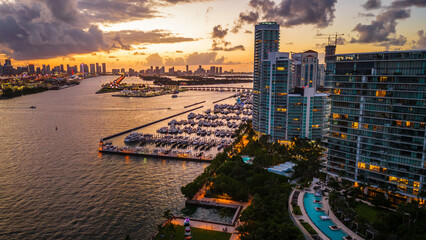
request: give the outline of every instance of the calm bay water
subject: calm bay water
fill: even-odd
[[[101,155],[97,151],[100,138],[183,111],[183,106],[206,100],[205,106],[212,107],[211,102],[231,95],[230,93],[190,92],[181,93],[178,98],[172,99],[169,95],[152,98],[125,98],[113,97],[109,94],[93,94],[100,88],[101,84],[113,80],[113,76],[85,79],[80,85],[59,91],[52,91],[0,101],[0,239],[122,239],[129,233],[132,239],[149,239],[155,232],[165,209],[179,210],[184,206],[184,198],[180,192],[180,187],[191,181],[204,170],[205,164],[199,163],[113,155]],[[29,109],[34,105],[37,109]]]

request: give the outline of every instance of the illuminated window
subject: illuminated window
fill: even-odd
[[[386,82],[388,78],[389,77],[380,77],[380,82]]]
[[[283,67],[277,67],[277,71],[284,71],[286,69]]]
[[[406,124],[407,127],[414,127],[414,123],[409,121],[407,121]]]
[[[340,114],[334,113],[332,114],[334,119],[340,118]]]
[[[368,129],[369,125],[367,124],[363,124],[363,128],[366,129]]]
[[[287,95],[287,93],[278,93],[275,95]]]
[[[376,90],[376,96],[379,97],[385,97],[386,95],[386,91],[382,90],[378,90],[377,92]]]
[[[357,122],[353,122],[352,124],[352,128],[357,129],[358,129],[359,123]]]
[[[340,89],[334,89],[334,94],[340,95]]]
[[[398,178],[391,176],[389,176],[389,181],[397,181]]]
[[[380,167],[372,165],[371,166],[370,164],[369,169],[373,171],[380,172]]]
[[[296,119],[292,119],[295,121],[299,121],[299,119],[295,118]]]
[[[413,186],[416,188],[419,188],[420,184],[419,182],[414,182]]]
[[[366,164],[361,162],[358,162],[358,168],[362,169],[366,169]]]
[[[399,183],[408,184],[408,180],[407,179],[399,178],[398,181]]]
[[[345,134],[341,134],[341,138],[346,139],[347,139],[347,135]]]
[[[313,109],[313,112],[317,112],[319,110],[317,109]]]
[[[319,128],[319,125],[312,125],[312,128]]]
[[[280,112],[285,112],[288,110],[284,108],[277,108],[276,110]]]

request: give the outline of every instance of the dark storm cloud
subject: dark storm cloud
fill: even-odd
[[[396,31],[396,27],[399,21],[410,17],[411,12],[410,7],[426,7],[426,0],[395,0],[380,13],[376,16],[375,20],[373,20],[368,24],[357,24],[352,31],[358,32],[357,38],[352,38],[350,43],[376,43],[380,46],[385,46],[388,48],[391,46],[403,46],[407,41],[406,37],[402,35],[397,36]],[[364,6],[366,8],[370,7],[370,9],[380,7],[379,1],[368,0]]]
[[[245,47],[242,45],[236,45],[238,46],[229,47],[213,46],[211,50],[214,51],[234,51],[238,50],[245,51]]]
[[[393,2],[392,1],[391,7],[394,8],[403,8],[415,6],[418,7],[426,7],[426,1],[424,0],[397,0]]]
[[[249,4],[252,9],[248,12],[239,13],[239,18],[236,22],[235,26],[232,31],[236,33],[243,24],[250,24],[255,23],[260,20],[275,21],[285,27],[290,27],[307,24],[315,25],[316,27],[323,28],[329,26],[332,22],[334,18],[335,4],[337,0],[283,0],[277,4],[270,0],[251,0]]]
[[[223,29],[221,25],[218,25],[213,27],[212,38],[221,38],[221,39],[225,37],[227,35],[228,31],[228,29]]]
[[[410,17],[410,9],[389,9],[376,16],[376,19],[369,24],[364,24],[358,23],[352,31],[358,32],[358,38],[352,38],[350,43],[369,43],[394,42],[398,42],[398,39],[389,37],[396,32],[397,20],[401,20]],[[399,42],[402,40],[399,38]]]
[[[11,15],[4,18],[0,18],[0,43],[8,47],[8,49],[3,49],[2,53],[7,54],[17,60],[48,58],[67,55],[72,53],[76,54],[81,53],[87,53],[97,51],[105,48],[105,43],[101,32],[97,26],[91,26],[88,31],[77,28],[54,24],[41,24],[28,23],[25,25],[18,23]]]
[[[375,15],[371,13],[358,13],[358,16],[361,17],[375,17]]]
[[[407,42],[407,38],[405,36],[401,35],[398,36],[400,37],[395,38],[391,38],[387,41],[383,42],[377,45],[381,46],[385,46],[388,49],[393,46],[403,46]]]
[[[153,4],[146,0],[81,0],[78,3],[78,9],[80,10],[93,21],[112,22],[124,22],[132,20],[141,19],[146,19],[156,17],[158,13]]]
[[[0,52],[18,60],[43,59],[74,54],[83,54],[98,51],[107,51],[118,48],[130,51],[132,44],[149,43],[170,43],[190,41],[195,41],[195,39],[176,36],[172,33],[162,30],[154,30],[149,32],[135,31],[124,31],[104,33],[96,26],[90,23],[95,19],[110,18],[109,22],[117,20],[115,14],[119,14],[122,19],[126,19],[127,15],[136,12],[134,16],[140,18],[147,17],[146,13],[151,11],[144,11],[144,6],[150,5],[145,1],[128,0],[118,1],[83,0],[78,2],[74,0],[38,0],[34,1],[22,0],[13,2],[0,1]]]
[[[361,5],[365,8],[364,9],[368,10],[377,9],[381,7],[381,0],[368,0],[365,4]]]
[[[228,29],[223,29],[221,25],[218,25],[213,28],[212,35],[213,41],[211,50],[214,51],[234,51],[238,50],[245,51],[245,47],[242,45],[232,46],[232,44],[224,39],[228,32]]]
[[[107,32],[104,35],[106,39],[110,39],[114,42],[119,44],[122,49],[127,50],[131,49],[130,45],[135,44],[147,43],[148,44],[171,43],[188,42],[197,40],[193,38],[188,38],[176,36],[172,33],[166,30],[157,30],[149,31],[143,32],[145,31],[125,30],[121,31]]]
[[[62,21],[66,23],[73,23],[78,22],[79,16],[79,14],[77,10],[77,2],[74,0],[47,0],[46,2],[47,6],[51,11],[52,15],[58,20]]]

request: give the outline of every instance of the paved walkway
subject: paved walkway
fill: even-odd
[[[323,233],[311,220],[307,214],[304,205],[304,195],[306,192],[315,193],[314,188],[316,186],[320,186],[322,190],[325,187],[318,183],[318,181],[313,181],[309,189],[301,190],[297,200],[299,206],[301,210],[302,214],[301,216],[297,216],[291,213],[295,220],[298,221],[302,219],[310,224],[313,229],[318,233],[318,236],[325,240],[331,239]],[[323,208],[327,214],[336,225],[340,227],[343,231],[354,239],[359,240],[365,240],[355,233],[343,224],[334,214],[331,210],[328,197],[323,197],[322,202]],[[297,224],[299,228],[304,229],[299,222]],[[292,211],[291,202],[289,202],[289,206]],[[307,231],[302,230],[306,236]]]
[[[238,239],[238,235],[233,233],[235,233],[235,227],[228,226],[219,224],[208,223],[200,221],[194,220],[190,220],[190,226],[196,228],[204,229],[208,230],[224,232],[232,233],[232,237],[230,238],[231,240],[236,239]],[[174,224],[180,225],[183,226],[184,219],[175,219],[171,222]]]
[[[310,225],[317,233],[320,238],[324,240],[328,240],[331,238],[329,238],[313,223],[307,214],[307,213],[304,207],[304,194],[308,191],[305,191],[301,190],[301,192],[298,197],[298,204],[300,208],[303,215],[302,216],[298,216],[298,219],[296,220],[302,219]]]
[[[240,221],[236,219],[235,226],[229,226],[225,225],[194,220],[190,220],[191,227],[200,228],[208,230],[218,231],[232,233],[230,240],[238,240],[239,238],[238,231],[237,233],[236,229],[239,225]],[[235,205],[242,206],[241,213],[245,209],[251,204],[251,199],[247,202],[240,202],[226,199],[208,198],[205,197],[205,185],[192,199],[192,200],[212,202],[213,203],[217,203],[229,205]],[[176,219],[171,222],[178,225],[183,225],[184,219]]]
[[[323,197],[323,208],[327,214],[336,225],[340,227],[343,231],[354,239],[359,240],[363,240],[363,238],[358,235],[342,223],[334,214],[330,207],[329,202],[329,198],[327,197]]]

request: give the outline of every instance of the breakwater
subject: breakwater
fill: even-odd
[[[187,113],[197,110],[204,107],[205,106],[199,106],[199,107],[188,110],[174,115],[157,120],[150,123],[139,126],[131,129],[120,132],[116,134],[111,135],[101,139],[101,143],[106,140],[119,136],[123,134],[129,133],[136,130],[152,125],[158,123],[181,115]]]
[[[213,104],[223,101],[227,99],[233,98],[237,96],[236,95],[232,95],[232,96],[221,99],[213,102]]]
[[[183,107],[186,108],[194,106],[200,104],[207,102],[205,101],[202,101],[200,102],[189,105]]]

